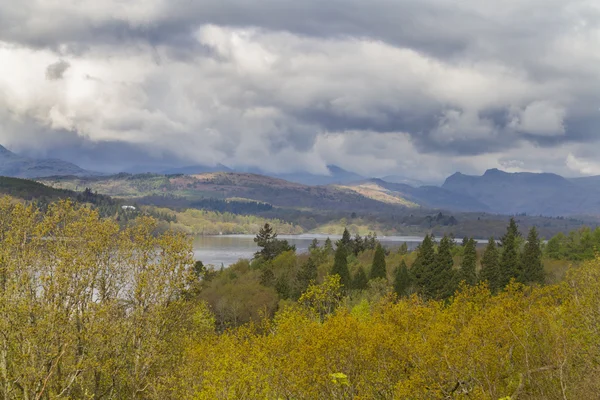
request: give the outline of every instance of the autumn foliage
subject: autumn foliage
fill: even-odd
[[[483,283],[471,287],[463,283],[450,299],[436,301],[405,293],[406,263],[390,278],[402,288],[402,297],[385,288],[385,277],[372,280],[364,291],[381,295],[356,297],[356,292],[344,290],[338,275],[328,275],[332,265],[305,262],[296,267],[290,254],[284,253],[269,264],[276,283],[284,273],[281,265],[289,265],[305,289],[300,295],[277,300],[276,287],[253,293],[270,298],[271,310],[256,309],[249,323],[217,327],[218,308],[207,306],[203,294],[209,290],[216,306],[222,293],[208,283],[223,282],[207,272],[202,283],[194,273],[191,244],[187,237],[175,233],[156,234],[154,220],[142,217],[128,229],[121,229],[113,222],[100,219],[95,211],[67,202],[52,204],[46,213],[2,199],[0,211],[0,399],[505,399],[596,399],[600,383],[600,258],[571,269],[559,284],[526,286],[514,281],[495,294]],[[262,272],[246,262],[248,290],[260,281]],[[235,282],[240,267],[229,272],[228,283]],[[252,295],[240,307],[251,303]]]

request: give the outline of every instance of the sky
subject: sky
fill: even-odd
[[[325,173],[328,163],[368,176],[398,175],[435,182],[457,171],[479,175],[490,167],[510,171],[554,172],[567,176],[600,174],[600,4],[597,0],[293,0],[0,0],[0,143],[14,151],[30,156],[63,158],[85,168],[111,172],[134,168],[221,163],[234,168],[259,168],[272,173],[298,172]]]

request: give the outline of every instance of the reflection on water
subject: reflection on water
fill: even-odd
[[[258,248],[253,240],[254,235],[222,235],[218,236],[199,236],[194,239],[194,255],[196,260],[201,260],[205,265],[224,266],[228,266],[243,258],[251,259]],[[295,245],[299,253],[306,252],[312,240],[316,238],[321,246],[328,236],[334,242],[342,237],[333,235],[309,234],[304,234],[300,235],[279,235],[278,238],[288,240],[291,244]],[[414,250],[423,238],[416,236],[392,236],[388,237],[378,237],[379,241],[386,247],[391,248],[400,246],[403,242],[407,243],[409,250]]]

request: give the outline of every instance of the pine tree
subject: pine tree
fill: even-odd
[[[416,284],[419,290],[424,294],[426,294],[426,288],[433,272],[433,265],[435,261],[435,251],[433,237],[427,234],[417,249],[417,257],[411,269]]]
[[[463,259],[461,264],[460,273],[460,280],[463,281],[469,285],[475,285],[477,280],[476,271],[477,256],[476,249],[476,244],[475,239],[471,238],[464,242],[463,249]]]
[[[367,289],[368,285],[368,279],[363,267],[360,267],[354,276],[352,285],[353,289],[362,290]]]
[[[380,278],[387,279],[386,265],[385,256],[385,252],[383,248],[380,243],[378,243],[375,252],[371,269],[370,274],[370,279]]]
[[[499,254],[495,239],[492,236],[489,240],[483,255],[481,262],[480,281],[487,281],[490,289],[495,292],[500,289],[499,274]]]
[[[348,267],[347,258],[347,254],[345,246],[338,246],[335,253],[334,263],[331,271],[331,275],[339,275],[341,284],[346,288],[350,288],[351,283],[351,279]]]
[[[317,279],[317,266],[314,260],[310,256],[307,261],[300,268],[297,274],[297,294],[298,296],[304,292],[309,286],[313,282]]]
[[[398,250],[398,253],[401,255],[406,255],[408,252],[408,246],[406,242],[403,242],[400,246]]]
[[[331,254],[333,251],[333,245],[331,239],[328,237],[327,237],[324,244],[324,249],[327,254]]]
[[[318,249],[319,245],[318,239],[314,238],[308,248],[310,250],[314,250]]]
[[[526,244],[525,243],[523,254],[521,258],[521,275],[519,281],[523,283],[543,283],[544,279],[544,273],[542,261],[542,252],[540,246],[540,240],[538,236],[536,228],[532,227],[529,232]]]
[[[441,299],[446,298],[452,295],[456,289],[457,284],[453,268],[453,263],[452,250],[454,243],[452,239],[445,234],[440,243],[435,259],[433,273],[427,287],[427,291],[430,296],[437,299]]]
[[[352,242],[352,251],[354,255],[358,256],[358,254],[359,254],[365,250],[365,245],[363,239],[360,235],[356,234]]]
[[[296,250],[295,246],[288,243],[287,240],[281,240],[277,239],[277,235],[269,224],[266,222],[254,239],[254,241],[261,250],[255,253],[255,258],[261,258],[265,260],[272,260],[278,255],[286,251]]]
[[[503,249],[500,262],[499,275],[498,279],[499,289],[503,289],[509,283],[512,278],[519,278],[520,274],[521,266],[519,262],[518,244],[517,240],[520,235],[517,225],[513,217],[511,218],[506,232],[501,241]]]
[[[347,253],[349,253],[352,249],[351,250],[352,243],[352,239],[349,232],[347,228],[345,228],[341,239],[336,242],[336,246],[339,248],[340,247],[345,247]]]
[[[409,273],[408,268],[404,260],[402,260],[399,267],[395,270],[394,289],[395,293],[400,297],[403,297],[408,295],[411,284],[411,278]]]

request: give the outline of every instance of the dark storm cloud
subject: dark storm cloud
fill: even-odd
[[[53,86],[38,85],[37,92],[0,80],[0,105],[7,104],[11,111],[4,124],[5,140],[17,141],[18,121],[37,121],[47,152],[85,163],[119,165],[120,157],[160,164],[169,159],[184,162],[230,162],[255,165],[267,157],[273,170],[320,168],[337,160],[336,149],[377,170],[432,162],[436,156],[440,164],[479,169],[485,164],[526,165],[530,170],[549,148],[557,151],[562,159],[539,160],[539,166],[559,162],[560,171],[568,154],[575,165],[597,145],[600,122],[600,39],[600,9],[596,2],[584,0],[515,0],[483,2],[472,0],[458,3],[448,0],[330,0],[326,1],[248,0],[205,1],[165,0],[42,3],[0,1],[0,56],[15,58],[3,72],[6,77],[26,63],[31,69],[39,57]],[[21,81],[33,84],[34,70]],[[82,81],[81,76],[94,76],[96,81]],[[60,130],[71,132],[67,140]],[[374,142],[371,148],[361,140]]]

